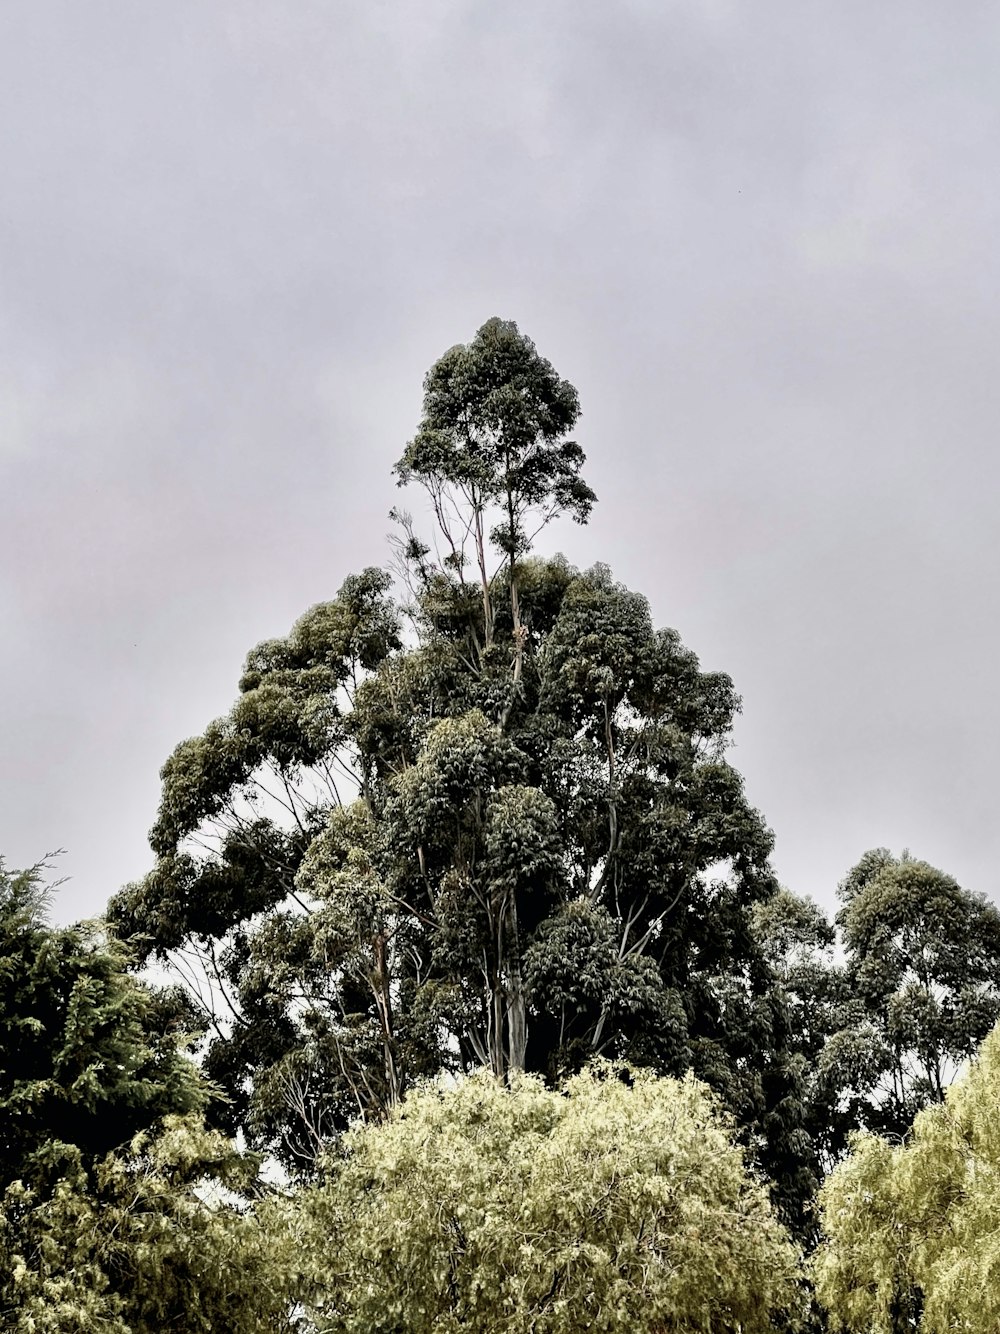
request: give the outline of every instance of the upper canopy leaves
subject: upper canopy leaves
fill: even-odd
[[[425,377],[423,413],[420,428],[395,469],[402,483],[416,479],[434,490],[443,485],[454,487],[473,505],[499,504],[507,513],[492,532],[495,544],[512,558],[527,551],[530,539],[523,519],[529,509],[568,513],[582,523],[597,497],[579,475],[585,456],[577,444],[565,438],[581,414],[576,389],[560,377],[513,321],[489,319],[468,345],[457,345],[442,356]]]

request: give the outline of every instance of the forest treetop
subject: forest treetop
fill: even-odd
[[[438,530],[442,564],[464,588],[468,566],[474,565],[482,599],[482,648],[491,648],[495,631],[493,589],[498,569],[490,569],[489,544],[501,553],[509,590],[515,647],[514,681],[520,680],[523,631],[518,600],[517,560],[527,554],[540,529],[562,512],[583,524],[597,498],[580,474],[586,456],[576,442],[567,438],[581,414],[574,386],[561,378],[514,322],[491,318],[468,345],[457,345],[444,354],[425,376],[423,410],[418,431],[394,469],[401,485],[417,481],[429,495]],[[393,510],[405,533],[401,554],[423,583],[427,581],[429,548],[414,532],[410,516]]]

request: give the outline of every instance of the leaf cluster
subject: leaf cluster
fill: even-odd
[[[127,957],[121,946],[107,941],[95,924],[53,930],[43,919],[45,896],[42,866],[18,873],[8,872],[0,860],[0,1189],[19,1179],[28,1182],[47,1179],[68,1151],[87,1163],[119,1145],[166,1114],[194,1111],[205,1106],[208,1094],[192,1063],[179,1054],[176,1024],[182,1015],[167,997],[157,996],[126,972]]]
[[[765,1191],[746,1174],[740,1154],[707,1091],[691,1079],[679,1082],[597,1066],[554,1091],[527,1075],[508,1088],[486,1073],[412,1091],[388,1124],[351,1131],[322,1184],[302,1194],[296,1206],[302,1253],[308,1256],[309,1312],[322,1332],[475,1329],[498,1331],[689,1330],[770,1331],[775,1311],[797,1312],[802,1304],[797,1253],[771,1212]]]
[[[294,1267],[280,1239],[237,1195],[251,1187],[257,1163],[241,1159],[221,1136],[206,1132],[197,1118],[168,1117],[159,1133],[142,1132],[127,1144],[88,1164],[77,1150],[64,1154],[57,1175],[43,1185],[13,1181],[0,1197],[0,1318],[9,1334],[79,1334],[97,1329],[112,1334],[157,1334],[173,1327],[194,1334],[258,1334],[261,1329],[291,1333],[294,1327],[288,1277]]]
[[[972,1334],[994,1330],[1000,1320],[1000,1235],[997,1228],[1000,1202],[1000,1029],[994,1029],[963,1077],[948,1089],[944,1101],[919,1113],[909,1139],[903,1146],[869,1134],[856,1138],[849,1157],[831,1176],[820,1194],[825,1238],[815,1262],[817,1290],[835,1319],[847,1330],[894,1334],[918,1322],[923,1334],[940,1334],[959,1329]]]

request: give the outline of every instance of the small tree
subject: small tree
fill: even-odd
[[[321,1332],[489,1330],[499,1334],[561,1334],[572,1330],[770,1332],[776,1311],[794,1317],[800,1306],[798,1255],[772,1213],[765,1190],[750,1178],[708,1091],[689,1076],[683,1082],[601,1067],[575,1076],[558,1092],[527,1075],[508,1088],[486,1071],[463,1080],[455,1087],[426,1086],[410,1094],[388,1123],[351,1131],[322,1185],[304,1192],[295,1203],[302,1253],[308,1256],[311,1316]]]
[[[125,949],[105,940],[95,924],[53,930],[43,919],[47,895],[41,865],[22,872],[8,872],[0,858],[0,1190],[18,1178],[32,1183],[48,1176],[51,1163],[68,1149],[86,1166],[158,1122],[163,1116],[200,1110],[207,1102],[208,1090],[191,1063],[178,1052],[176,1036],[164,1031],[162,1007],[155,995],[126,972]]]
[[[275,1334],[296,1329],[288,1282],[293,1267],[280,1233],[264,1225],[257,1211],[246,1206],[246,1192],[254,1190],[257,1161],[237,1154],[223,1136],[205,1131],[198,1118],[168,1117],[160,1131],[138,1134],[131,1143],[87,1165],[79,1151],[65,1146],[50,1161],[54,1170],[45,1186],[16,1181],[0,1196],[0,1327],[12,1334],[157,1334],[174,1328],[189,1334],[256,1334],[265,1329]]]

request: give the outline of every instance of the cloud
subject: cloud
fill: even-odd
[[[776,832],[779,875],[823,897],[871,838],[937,859],[974,886],[990,889],[998,846],[981,806],[993,773],[987,739],[1000,721],[984,676],[998,649],[989,607],[999,559],[994,531],[998,234],[996,8],[976,1],[955,15],[928,0],[833,6],[570,2],[485,7],[471,0],[278,7],[255,0],[148,7],[50,0],[0,9],[0,492],[0,608],[5,634],[4,692],[0,698],[0,848],[16,861],[68,844],[66,909],[96,910],[119,882],[144,870],[159,765],[173,744],[227,708],[244,651],[335,590],[349,571],[385,558],[386,510],[399,499],[389,470],[416,422],[423,371],[494,312],[516,319],[581,393],[588,476],[602,498],[589,527],[546,534],[583,565],[605,559],[701,652],[707,666],[730,669],[747,700],[735,758]]]

